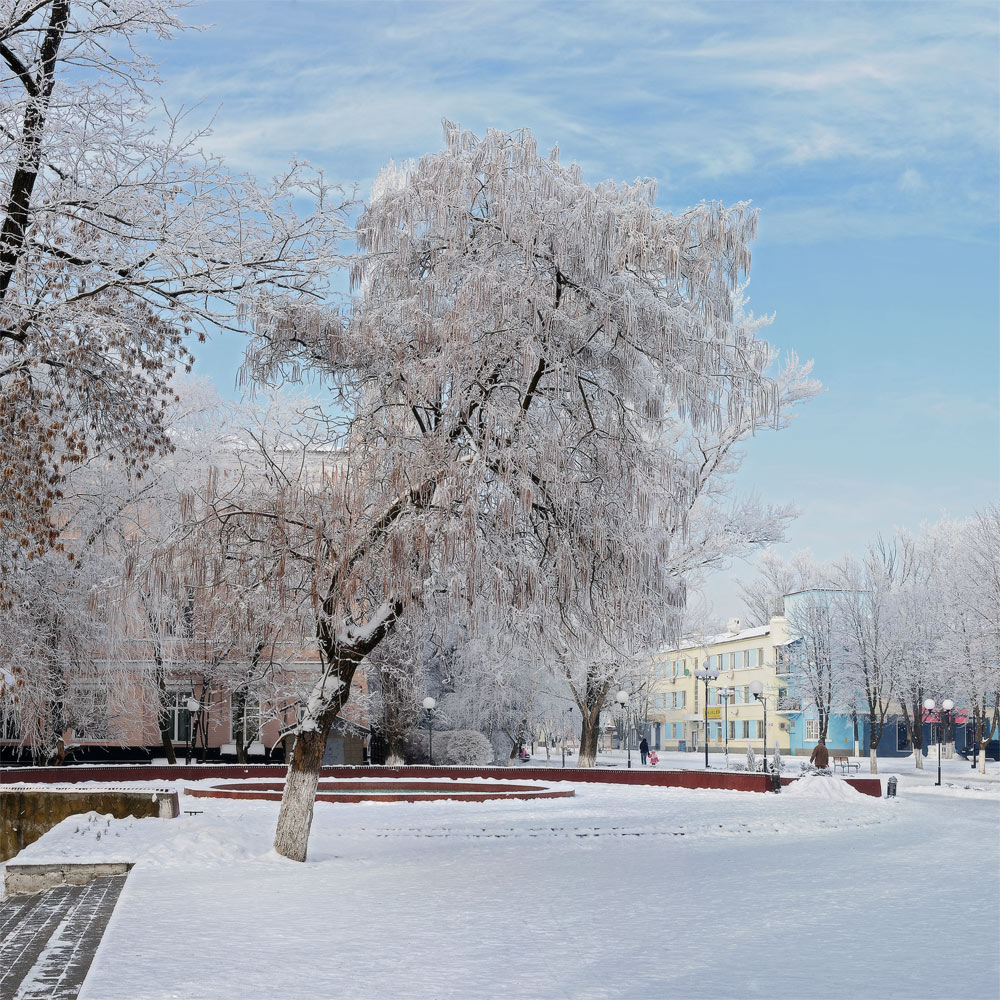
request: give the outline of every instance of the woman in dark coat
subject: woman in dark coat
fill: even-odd
[[[644,766],[647,761],[647,757],[649,750],[649,744],[644,736],[639,743],[639,749],[641,758],[641,762]]]

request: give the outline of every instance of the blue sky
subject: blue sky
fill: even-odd
[[[213,26],[156,47],[167,102],[218,110],[210,148],[225,155],[233,167],[267,175],[298,154],[365,194],[382,164],[440,148],[442,116],[473,129],[530,127],[544,147],[558,141],[565,161],[579,161],[589,181],[658,177],[660,207],[677,210],[702,200],[752,200],[761,210],[749,292],[754,311],[776,315],[769,339],[814,361],[827,393],[804,407],[791,429],[752,440],[738,486],[802,508],[783,551],[809,547],[821,559],[860,549],[873,535],[951,514],[961,518],[1000,496],[998,177],[998,8],[994,3],[609,3],[233,2],[206,3],[189,11],[189,21]],[[231,393],[239,344],[219,341],[204,350],[199,368]],[[733,580],[752,571],[741,563],[710,581],[709,594],[720,615],[740,614]]]

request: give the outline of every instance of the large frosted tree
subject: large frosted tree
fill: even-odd
[[[155,102],[156,68],[141,50],[143,35],[167,38],[182,28],[183,0],[8,0],[0,5],[0,483],[0,603],[11,600],[3,573],[19,560],[58,547],[67,472],[100,451],[142,473],[155,453],[169,448],[163,411],[171,374],[191,363],[187,336],[243,327],[243,314],[263,290],[295,295],[322,294],[341,228],[340,205],[318,175],[297,164],[267,186],[231,174],[204,149],[208,132],[190,127],[183,115],[163,115]],[[296,198],[313,206],[302,218],[291,207]]]
[[[327,480],[323,515],[296,516],[290,500],[260,516],[282,524],[290,539],[310,537],[323,669],[304,712],[290,765],[275,843],[280,854],[304,860],[321,757],[330,725],[346,699],[354,671],[415,602],[443,602],[472,634],[569,629],[595,658],[634,653],[678,595],[677,563],[697,475],[677,441],[676,420],[708,430],[739,416],[759,423],[778,416],[778,389],[764,374],[772,350],[739,315],[737,286],[748,268],[756,215],[746,205],[704,204],[676,216],[656,209],[654,181],[587,186],[578,167],[539,154],[529,131],[476,136],[446,122],[446,148],[412,164],[384,169],[358,225],[359,257],[352,273],[358,296],[346,315],[277,300],[259,307],[248,363],[257,378],[275,379],[307,369],[330,389],[328,418],[336,421],[350,460]]]

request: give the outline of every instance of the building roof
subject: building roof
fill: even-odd
[[[733,632],[726,632],[698,638],[694,637],[685,637],[678,646],[665,646],[660,648],[659,653],[703,648],[708,646],[766,636],[770,634],[771,626],[770,624]]]

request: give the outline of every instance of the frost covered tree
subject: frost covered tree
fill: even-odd
[[[1000,732],[1000,506],[993,503],[964,523],[945,525],[949,540],[943,572],[946,601],[944,646],[955,666],[953,681],[970,714],[967,732],[968,743],[979,741],[979,771],[986,773],[986,744]],[[943,697],[951,693],[942,687]]]
[[[452,646],[447,636],[442,637],[426,615],[415,615],[403,620],[393,634],[369,656],[366,666],[368,689],[367,702],[362,706],[371,724],[373,745],[380,747],[377,761],[392,765],[403,765],[409,736],[423,721],[422,700],[431,693],[441,705],[442,687],[441,667],[452,660]]]
[[[944,566],[947,555],[948,537],[939,530],[925,529],[916,537],[903,533],[893,543],[905,556],[906,576],[900,583],[895,598],[898,626],[900,630],[901,655],[897,681],[897,694],[917,769],[923,769],[923,729],[925,710],[922,703],[931,691],[941,700],[949,695],[940,693],[946,690],[949,672],[946,651],[947,596],[942,587],[945,582]]]
[[[800,693],[804,702],[817,709],[820,739],[827,740],[831,712],[844,704],[849,686],[845,668],[842,642],[838,628],[841,602],[851,598],[837,591],[826,588],[813,588],[786,600],[784,606],[790,637],[795,637],[788,654],[794,670],[796,692]]]
[[[0,712],[5,728],[19,739],[36,765],[64,763],[69,749],[64,733],[100,739],[112,738],[110,708],[126,688],[121,659],[111,647],[112,638],[103,609],[109,596],[107,581],[110,564],[97,553],[70,562],[60,553],[47,552],[16,571],[16,579],[6,611],[0,618],[0,654],[10,669],[4,671],[9,688],[0,700]],[[68,546],[68,552],[78,557],[78,549]],[[119,705],[126,712],[133,706]]]
[[[481,139],[448,123],[446,149],[381,174],[358,225],[359,256],[352,273],[357,296],[348,314],[284,302],[258,303],[248,371],[265,381],[308,370],[330,389],[329,419],[340,416],[349,464],[327,491],[330,502],[313,530],[318,618],[323,670],[305,709],[287,779],[275,844],[289,858],[304,859],[320,760],[330,724],[349,694],[351,675],[409,609],[434,593],[472,634],[555,630],[569,614],[585,622],[593,660],[610,651],[634,655],[637,635],[647,649],[651,622],[659,622],[678,585],[677,557],[694,486],[691,467],[677,441],[676,419],[707,430],[734,419],[759,424],[778,419],[779,391],[765,373],[772,351],[739,316],[738,284],[748,268],[756,215],[746,206],[702,205],[674,216],[654,208],[655,183],[585,185],[579,168],[539,154],[530,132],[489,132]],[[293,534],[300,515],[282,521]]]
[[[0,468],[0,570],[23,557],[61,546],[57,507],[67,472],[98,449],[142,473],[155,453],[169,447],[162,411],[172,373],[191,364],[187,334],[205,335],[218,328],[243,329],[245,314],[264,289],[294,295],[321,294],[342,227],[339,203],[320,176],[297,164],[267,187],[229,174],[219,160],[202,151],[207,131],[188,128],[183,115],[154,115],[155,68],[139,49],[144,34],[166,39],[183,27],[179,15],[188,4],[171,0],[9,0],[0,7]],[[301,198],[315,206],[303,219],[296,216],[291,201]]]
[[[871,774],[878,773],[878,747],[885,729],[896,690],[904,644],[896,597],[898,588],[909,573],[895,544],[881,540],[869,546],[862,560],[849,557],[840,561],[834,569],[834,582],[841,592],[836,602],[836,614],[841,646],[851,686],[859,692],[859,700],[867,712],[869,728],[869,756]]]
[[[739,582],[738,587],[747,615],[745,624],[749,627],[766,625],[774,615],[785,615],[784,597],[824,585],[828,578],[827,572],[817,564],[808,551],[799,551],[786,560],[769,548],[760,557],[756,564],[759,575],[749,582]]]

